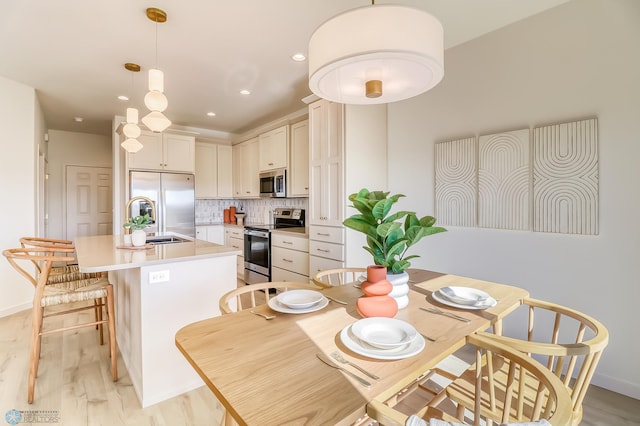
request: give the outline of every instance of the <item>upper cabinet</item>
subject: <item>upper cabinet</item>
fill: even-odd
[[[290,146],[290,163],[288,179],[289,188],[288,195],[294,197],[309,197],[309,120],[305,120],[291,125]]]
[[[165,171],[186,172],[193,173],[195,169],[195,139],[193,136],[167,133],[156,133],[144,130],[138,139],[144,146],[141,150],[136,153],[128,153],[128,169],[158,170]]]
[[[285,125],[259,135],[259,171],[266,171],[281,168],[287,168],[288,164],[289,144],[289,126]]]
[[[259,163],[259,139],[257,137],[233,146],[233,194],[234,198],[256,198],[260,196],[259,191],[259,171],[258,167]]]
[[[196,198],[233,198],[232,183],[232,147],[227,145],[219,145],[215,144],[198,142],[196,144],[195,173],[196,177],[195,186],[195,194]]]

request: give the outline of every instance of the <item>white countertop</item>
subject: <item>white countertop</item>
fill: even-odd
[[[186,242],[166,244],[158,244],[146,250],[121,249],[117,246],[124,246],[124,235],[106,235],[102,236],[77,237],[75,241],[75,245],[80,272],[96,272],[126,269],[157,264],[187,261],[198,259],[243,254],[239,250],[229,247],[194,239]]]

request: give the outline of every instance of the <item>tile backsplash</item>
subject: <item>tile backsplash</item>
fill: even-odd
[[[269,223],[269,215],[272,210],[279,207],[284,207],[299,208],[308,210],[308,198],[262,198],[264,199],[228,200],[200,199],[196,199],[195,206],[196,225],[203,224],[223,223],[223,211],[231,206],[235,206],[238,211],[244,211],[246,215],[244,219],[245,223],[249,223],[262,224]]]

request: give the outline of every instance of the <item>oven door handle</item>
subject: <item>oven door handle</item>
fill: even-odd
[[[269,232],[254,230],[246,230],[245,228],[244,233],[246,235],[251,236],[255,236],[264,238],[268,238],[269,236]]]

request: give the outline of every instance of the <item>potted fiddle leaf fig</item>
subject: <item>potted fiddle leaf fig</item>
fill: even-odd
[[[366,234],[367,246],[362,247],[372,255],[375,264],[385,266],[390,274],[400,274],[411,266],[410,259],[420,257],[416,255],[408,255],[408,250],[423,238],[437,233],[446,232],[445,228],[433,226],[437,220],[431,216],[418,217],[414,211],[399,211],[391,214],[392,206],[401,198],[406,196],[399,194],[389,196],[390,192],[376,191],[370,191],[362,188],[358,193],[351,194],[348,199],[353,203],[352,207],[359,211],[359,214],[355,214],[342,222],[346,227]]]

